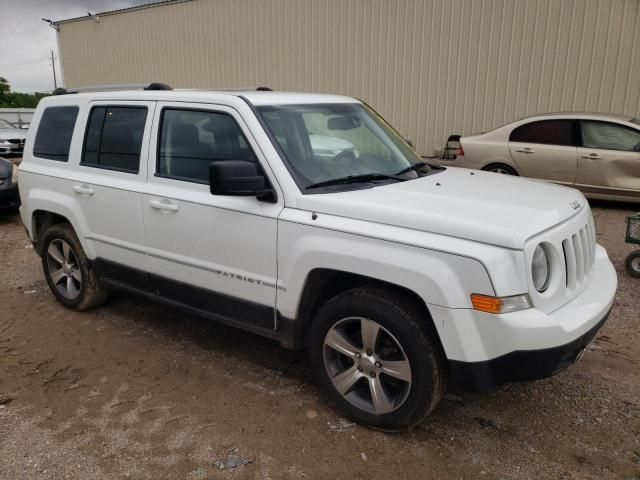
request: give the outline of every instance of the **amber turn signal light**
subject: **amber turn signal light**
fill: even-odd
[[[531,308],[531,303],[527,294],[505,297],[496,297],[478,294],[472,294],[471,299],[472,305],[475,310],[487,313],[496,314],[507,313]]]

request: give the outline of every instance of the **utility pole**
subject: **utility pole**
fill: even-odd
[[[54,86],[54,90],[57,89],[57,80],[56,75],[54,57],[54,53],[52,49],[51,52],[51,63],[53,71]]]

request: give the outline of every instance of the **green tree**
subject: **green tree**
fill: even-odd
[[[0,108],[35,108],[37,105],[40,99],[48,95],[49,94],[37,92],[32,94],[13,92],[12,93],[10,85],[6,78],[0,76]]]

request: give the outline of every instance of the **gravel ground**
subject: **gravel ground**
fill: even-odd
[[[600,203],[593,208],[599,242],[607,248],[619,274],[619,291],[612,315],[579,364],[549,380],[505,386],[493,394],[475,394],[452,388],[431,418],[412,432],[390,435],[350,424],[324,403],[311,383],[303,354],[282,350],[276,343],[125,295],[114,295],[105,306],[82,314],[69,311],[56,302],[44,282],[39,259],[28,242],[17,215],[0,217],[0,402],[0,479],[170,478],[181,479],[229,478],[242,479],[371,478],[640,479],[640,281],[629,278],[624,271],[624,256],[632,249],[624,243],[625,218],[635,207]],[[231,469],[228,460],[248,460]]]

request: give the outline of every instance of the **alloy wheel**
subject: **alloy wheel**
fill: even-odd
[[[52,283],[59,293],[64,297],[71,300],[76,298],[79,294],[82,286],[82,273],[77,258],[70,245],[64,239],[55,239],[51,241],[47,250],[47,262],[48,272]]]
[[[327,373],[337,391],[354,406],[371,414],[386,414],[396,410],[407,400],[412,384],[411,365],[400,343],[389,331],[375,321],[358,317],[349,317],[339,321],[327,332],[324,342],[324,362]]]

